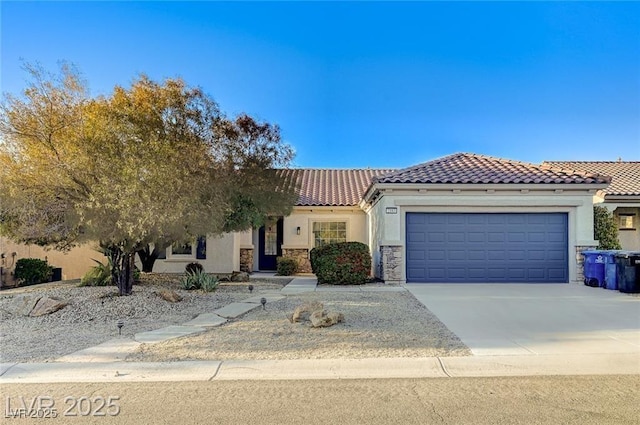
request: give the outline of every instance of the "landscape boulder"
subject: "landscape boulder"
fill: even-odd
[[[312,313],[310,317],[311,327],[315,328],[322,327],[329,327],[341,322],[344,321],[344,316],[342,313],[334,312],[327,312],[324,310],[320,310]]]
[[[176,303],[182,300],[183,298],[173,290],[164,290],[159,293],[160,297],[166,301],[173,303]]]
[[[293,313],[289,320],[293,323],[310,320],[310,316],[313,312],[318,311],[322,311],[324,307],[322,303],[315,301],[311,302],[305,303],[295,308]]]
[[[9,306],[8,310],[11,314],[25,316],[29,316],[31,312],[38,302],[42,296],[28,295],[20,295],[15,297],[14,298],[13,303]]]
[[[37,317],[53,313],[65,307],[67,303],[57,298],[49,297],[41,297],[37,302],[28,316]]]
[[[235,271],[234,271],[231,276],[231,281],[234,282],[247,282],[250,280],[249,273],[240,271],[241,272]]]

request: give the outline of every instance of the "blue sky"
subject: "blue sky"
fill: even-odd
[[[229,116],[244,112],[281,126],[283,138],[296,149],[296,167],[404,167],[457,152],[471,152],[536,163],[547,160],[640,160],[640,2],[553,2],[547,3],[463,2],[296,2],[1,2],[1,91],[17,94],[26,84],[21,60],[40,63],[52,71],[62,59],[78,65],[94,94],[108,93],[115,84],[126,85],[141,72],[154,78],[181,77],[212,95]]]

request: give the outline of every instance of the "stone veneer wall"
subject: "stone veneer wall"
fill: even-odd
[[[584,257],[581,253],[586,250],[591,249],[596,249],[598,246],[576,246],[576,280],[579,284],[584,282]]]
[[[380,268],[380,278],[386,282],[390,283],[395,282],[402,282],[402,246],[381,246],[380,249],[381,253]]]
[[[240,248],[240,271],[250,273],[253,271],[253,249],[249,248]]]
[[[305,248],[302,249],[283,249],[283,257],[286,257],[295,259],[298,265],[297,273],[312,273],[309,257],[309,250]]]

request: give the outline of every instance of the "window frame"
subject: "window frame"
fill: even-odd
[[[617,222],[618,230],[623,231],[636,230],[636,215],[632,213],[621,213],[617,215]],[[630,222],[629,226],[625,225],[624,226],[624,222]]]
[[[191,251],[189,254],[183,253],[174,253],[174,247],[175,243],[170,245],[169,248],[169,257],[171,258],[182,259],[191,259],[195,258],[195,252],[198,246],[194,247],[194,245],[196,241],[191,241],[186,243],[182,244],[184,246],[188,245],[191,247]]]
[[[350,224],[348,219],[326,218],[328,219],[312,219],[310,225],[310,247],[314,248],[325,245],[326,243],[319,245],[316,244],[315,225],[318,224],[322,224],[339,223],[344,224],[344,242],[349,241],[349,234]],[[343,241],[335,241],[330,243],[342,242]],[[336,238],[329,238],[332,239],[338,239]],[[341,231],[339,228],[337,231]]]

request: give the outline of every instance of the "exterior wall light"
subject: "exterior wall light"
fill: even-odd
[[[299,235],[301,234],[301,228],[298,226],[296,229],[296,234]]]

